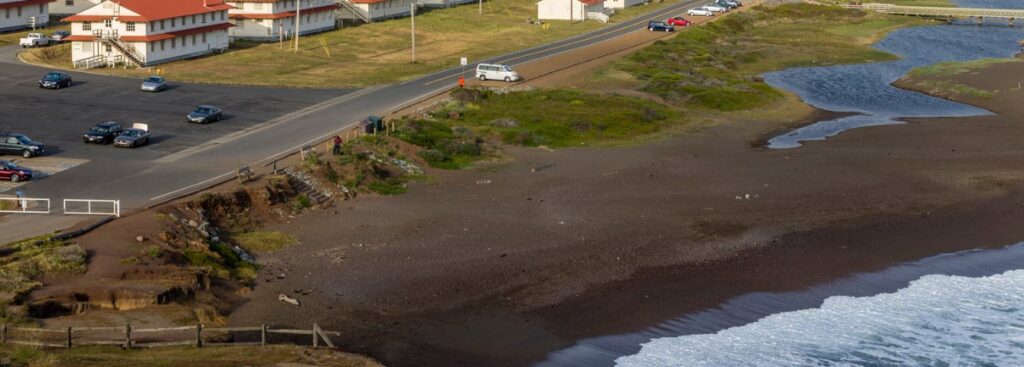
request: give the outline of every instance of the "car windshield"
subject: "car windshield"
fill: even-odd
[[[32,142],[27,136],[18,134],[20,135],[18,135],[13,136],[20,142],[24,144],[28,144]]]
[[[132,137],[136,137],[140,136],[143,132],[140,130],[132,129],[128,129],[123,132],[121,136]]]
[[[9,169],[13,169],[18,167],[15,163],[8,161],[0,161],[0,167],[8,168]]]
[[[195,113],[202,114],[207,114],[211,113],[211,110],[207,108],[204,108],[200,107],[195,110]]]
[[[512,71],[511,67],[507,66],[503,66],[503,70],[507,72],[511,72]]]
[[[56,73],[48,73],[50,74],[46,74],[44,77],[45,80],[59,80],[61,76],[60,74]]]
[[[94,133],[100,133],[100,134],[109,132],[110,131],[109,129],[105,127],[95,126],[90,129],[89,132]]]
[[[153,83],[160,83],[161,81],[161,79],[156,77],[150,77],[146,79],[146,82]]]

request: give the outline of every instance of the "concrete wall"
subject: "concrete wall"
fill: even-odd
[[[57,0],[49,3],[50,13],[56,18],[53,20],[57,21],[61,18],[75,14],[77,14],[98,4],[102,1],[100,0]]]
[[[49,21],[49,12],[48,3],[34,4],[24,6],[0,9],[0,31],[8,31],[29,28],[29,19],[36,16],[36,21],[39,26],[46,25]],[[0,0],[0,3],[14,2],[18,0]]]
[[[601,2],[591,5],[587,5],[575,0],[542,0],[537,3],[538,15],[538,19],[563,20],[584,20],[587,12],[602,12],[605,6]]]

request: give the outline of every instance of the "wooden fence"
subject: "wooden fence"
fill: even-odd
[[[247,345],[264,346],[273,343],[267,336],[276,334],[289,336],[288,341],[292,342],[302,336],[310,336],[311,347],[318,348],[322,345],[331,348],[336,348],[329,336],[340,336],[339,332],[322,330],[316,323],[309,329],[287,329],[271,328],[266,325],[251,327],[205,327],[200,324],[189,326],[158,328],[135,328],[129,323],[120,327],[70,327],[58,329],[19,327],[4,325],[0,326],[0,344],[6,345],[10,344],[52,348],[72,348],[78,346],[109,345],[125,348],[147,348],[177,346],[187,346],[204,347],[208,346]],[[235,341],[240,333],[258,333],[258,338],[253,341]]]

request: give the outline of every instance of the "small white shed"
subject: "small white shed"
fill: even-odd
[[[604,0],[541,0],[537,2],[538,15],[538,19],[559,20],[576,20],[593,19],[593,15],[599,14],[604,15]]]

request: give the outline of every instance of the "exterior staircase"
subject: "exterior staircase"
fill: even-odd
[[[322,207],[327,205],[331,201],[329,191],[325,191],[319,187],[314,178],[309,177],[304,173],[288,167],[284,172],[288,178],[290,184],[297,192],[309,198],[312,203]]]
[[[345,10],[352,13],[361,20],[365,23],[371,23],[372,21],[368,14],[363,12],[363,10],[350,3],[349,0],[337,0],[337,3]]]
[[[609,20],[609,16],[606,14],[602,12],[588,12],[587,15],[587,19],[599,21],[603,23],[607,23]]]
[[[94,38],[99,40],[103,43],[110,46],[118,51],[124,58],[126,60],[135,66],[140,67],[145,66],[145,60],[137,53],[135,49],[128,44],[120,40],[117,30],[112,30],[105,32],[102,30],[94,30]]]

